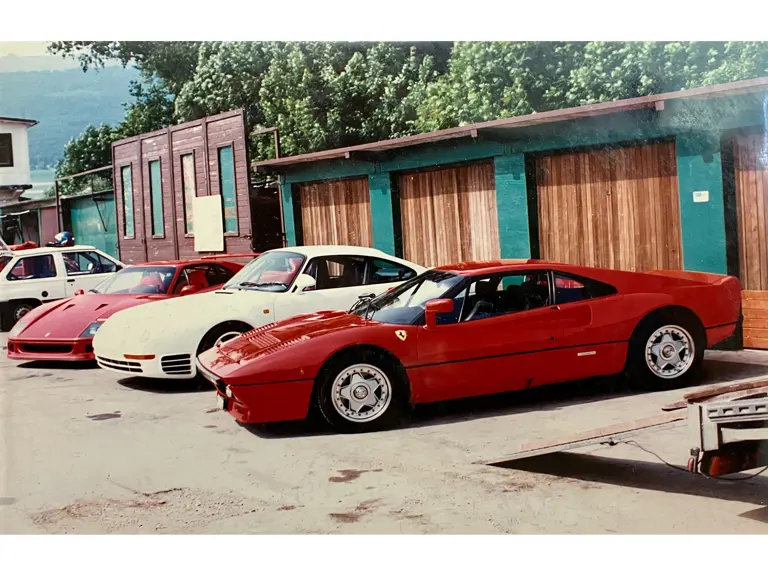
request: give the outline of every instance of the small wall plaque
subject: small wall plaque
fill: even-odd
[[[693,199],[694,203],[700,203],[709,201],[709,191],[693,191]]]

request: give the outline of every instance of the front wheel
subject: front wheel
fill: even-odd
[[[646,390],[661,390],[682,387],[690,384],[699,373],[703,363],[704,350],[706,346],[705,336],[699,323],[683,314],[671,312],[656,315],[647,319],[639,326],[630,342],[627,372],[633,387]]]
[[[316,392],[319,411],[327,422],[338,431],[346,433],[370,432],[387,429],[395,426],[399,423],[408,400],[408,387],[403,376],[390,359],[381,354],[370,352],[356,354],[348,354],[333,361],[322,373],[318,380]]]

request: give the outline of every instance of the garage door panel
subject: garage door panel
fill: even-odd
[[[367,178],[324,182],[299,185],[299,189],[302,218],[303,244],[308,245],[355,245],[368,247],[372,246],[372,229],[369,191]]]
[[[537,159],[537,180],[539,212],[540,250],[543,258],[576,264],[639,271],[657,268],[680,269],[682,265],[679,201],[677,185],[674,143],[662,143],[652,145],[551,155]]]
[[[500,255],[498,226],[493,165],[489,163],[479,164],[400,175],[400,192],[403,244],[403,252],[405,258],[429,267],[461,261],[498,259]]]

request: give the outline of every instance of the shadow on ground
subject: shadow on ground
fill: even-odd
[[[197,380],[173,380],[153,379],[137,377],[131,377],[118,380],[118,383],[123,386],[138,391],[159,394],[176,394],[205,393],[214,394],[214,390],[211,384]]]
[[[675,494],[697,496],[764,506],[768,503],[768,478],[761,476],[737,482],[719,479],[712,479],[672,468],[660,462],[651,462],[612,458],[590,454],[559,452],[518,460],[495,463],[494,467],[517,470],[578,480],[646,490],[651,490]],[[759,508],[740,515],[747,518],[768,522],[768,508]],[[730,478],[748,478],[747,472]]]
[[[77,362],[69,361],[30,361],[18,364],[17,367],[25,369],[41,369],[70,370],[75,371],[97,369],[99,365],[94,361]]]
[[[642,394],[629,388],[625,378],[618,376],[557,384],[533,389],[415,406],[403,427],[425,427],[541,410],[550,411],[581,404]],[[768,366],[733,362],[708,360],[704,365],[699,385],[705,386],[739,379],[757,377],[764,375],[768,378]],[[261,437],[306,436],[331,433],[321,419],[315,416],[303,422],[276,423],[268,425],[246,426],[248,430]]]

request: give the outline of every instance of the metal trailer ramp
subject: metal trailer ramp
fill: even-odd
[[[485,465],[494,465],[596,445],[606,444],[610,445],[622,442],[640,434],[691,425],[687,408],[691,406],[706,406],[708,401],[724,402],[729,401],[738,401],[768,395],[768,380],[764,376],[732,382],[728,384],[711,386],[685,394],[681,400],[661,407],[663,413],[637,419],[627,422],[586,431],[558,440],[527,444],[522,446],[517,452],[501,457],[478,462]],[[698,436],[691,438],[698,445]]]

